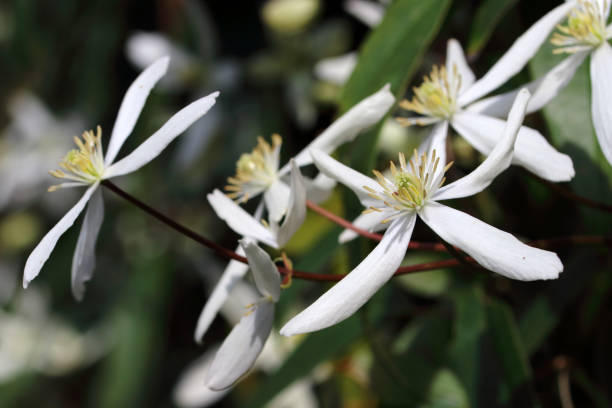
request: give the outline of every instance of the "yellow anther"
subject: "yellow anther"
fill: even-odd
[[[553,51],[555,54],[566,53],[574,53],[590,47],[594,47],[599,45],[606,41],[606,31],[605,10],[608,6],[608,0],[603,1],[603,8],[600,8],[599,3],[593,0],[578,0],[578,4],[572,11],[568,17],[566,25],[557,25],[558,32],[554,33],[551,39],[551,43],[558,47]]]

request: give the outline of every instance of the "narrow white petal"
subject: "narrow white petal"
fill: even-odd
[[[267,252],[260,248],[254,240],[246,238],[239,241],[244,251],[248,260],[250,268],[252,272],[255,284],[261,295],[265,297],[269,297],[276,303],[280,296],[280,289],[281,279],[278,271]]]
[[[394,220],[384,235],[382,240],[370,254],[352,271],[344,278],[325,293],[311,305],[288,322],[279,332],[283,335],[288,336],[320,330],[336,324],[352,315],[373,296],[375,292],[389,280],[400,265],[405,255],[416,219],[416,214]]]
[[[306,190],[299,168],[293,159],[290,162],[291,168],[291,191],[287,213],[287,214],[277,233],[277,242],[280,248],[286,244],[302,225],[306,216]]]
[[[419,154],[427,153],[429,157],[435,149],[436,152],[436,157],[440,157],[440,162],[443,166],[446,162],[446,141],[448,133],[448,121],[444,121],[435,125],[432,131],[421,144],[418,149]]]
[[[344,85],[349,78],[353,71],[355,66],[356,66],[358,57],[356,52],[352,52],[335,57],[327,58],[320,61],[314,66],[314,72],[317,78],[326,82],[339,85]]]
[[[514,148],[518,133],[524,119],[526,108],[530,97],[529,93],[525,88],[518,93],[514,104],[503,129],[503,133],[493,149],[484,161],[474,171],[462,178],[450,184],[439,189],[435,194],[433,200],[441,200],[465,197],[475,194],[483,190],[490,185],[494,178],[510,166],[512,160]]]
[[[524,244],[510,234],[495,228],[469,215],[438,203],[430,202],[418,213],[428,226],[447,242],[458,247],[476,260],[479,264],[492,271],[512,279],[523,280],[556,279],[563,269],[563,265],[555,253],[535,248]]]
[[[357,218],[352,221],[353,225],[363,230],[374,232],[380,231],[388,227],[390,225],[382,222],[390,215],[386,212],[372,212],[359,215]],[[345,229],[339,236],[339,242],[344,243],[348,242],[358,237],[357,233],[349,229]]]
[[[231,386],[247,373],[260,353],[270,333],[274,317],[274,303],[267,301],[257,303],[255,310],[248,312],[232,330],[221,346],[212,363],[206,377],[206,386],[213,390],[222,390]]]
[[[557,151],[539,132],[523,125],[520,129],[515,145],[512,162],[525,168],[542,178],[555,182],[571,180],[575,174],[572,161],[570,157]],[[503,120],[483,115],[475,114],[468,111],[454,115],[452,127],[471,144],[484,155],[488,155],[494,147],[503,131],[505,124]]]
[[[368,196],[368,192],[363,188],[366,186],[374,190],[380,190],[379,184],[373,179],[364,175],[337,161],[327,154],[317,150],[311,150],[311,154],[314,162],[318,169],[327,176],[337,180],[352,190],[358,197],[364,207],[369,207],[376,204],[377,201]]]
[[[590,67],[592,87],[592,103],[591,107],[593,122],[597,136],[601,149],[608,161],[612,164],[612,49],[606,41],[592,53]]]
[[[610,13],[610,4],[611,6],[610,0],[595,0],[601,11],[602,10],[603,10],[604,20],[607,21]]]
[[[325,201],[330,195],[332,191],[335,187],[337,183],[336,180],[329,177],[322,173],[320,173],[313,179],[302,176],[303,181],[306,189],[306,193],[307,199],[315,203],[319,203]]]
[[[29,284],[39,273],[42,267],[50,255],[60,237],[71,227],[76,219],[83,210],[94,192],[98,187],[99,183],[95,183],[87,189],[83,196],[43,238],[29,256],[26,262],[23,279],[23,287],[26,288]]]
[[[464,93],[459,98],[459,106],[465,106],[497,88],[523,69],[523,68],[538,50],[548,37],[550,33],[560,21],[564,19],[568,13],[575,5],[574,0],[560,5],[545,15],[533,25],[522,35],[517,39],[511,47],[486,74]]]
[[[278,223],[286,213],[289,205],[290,188],[284,182],[279,179],[277,179],[266,189],[263,196],[268,212],[268,216],[271,221]]]
[[[104,217],[104,206],[101,189],[97,189],[90,199],[79,235],[73,258],[71,274],[72,291],[75,298],[79,301],[83,299],[85,288],[85,283],[91,279],[95,266],[95,246],[100,228]]]
[[[215,189],[212,193],[207,195],[208,200],[218,217],[224,220],[230,228],[240,235],[252,238],[264,243],[275,248],[278,248],[275,235],[261,223],[219,190]]]
[[[155,158],[178,136],[197,120],[207,113],[210,108],[214,105],[219,92],[215,92],[192,103],[181,110],[173,116],[157,131],[139,146],[130,154],[108,168],[105,173],[105,178],[120,176],[137,170]]]
[[[166,72],[170,61],[168,57],[164,57],[157,60],[138,76],[128,89],[124,97],[117,116],[106,153],[105,160],[105,165],[109,165],[116,157],[121,147],[132,131],[142,110],[151,90],[159,80]]]
[[[447,44],[446,66],[447,72],[452,72],[456,69],[461,78],[461,83],[460,94],[473,85],[476,79],[475,75],[468,64],[463,50],[459,42],[454,39],[450,39]]]
[[[358,0],[347,0],[344,5],[346,11],[351,14],[362,22],[370,27],[376,27],[382,20],[385,13],[385,7],[381,4],[374,1]]]
[[[201,343],[204,335],[214,320],[219,311],[228,298],[233,288],[245,275],[249,268],[248,264],[232,260],[228,264],[219,281],[208,298],[204,307],[199,316],[194,336],[196,342]],[[240,244],[236,249],[237,254],[244,256],[245,254]]]
[[[524,86],[531,92],[532,96],[527,108],[527,113],[531,113],[540,109],[546,105],[560,93],[573,77],[576,71],[589,53],[587,52],[578,52],[566,58],[560,63],[542,77]],[[502,118],[506,117],[519,90],[515,90],[510,92],[483,99],[468,106],[467,110],[474,112]]]
[[[298,166],[300,167],[313,163],[308,149],[317,149],[327,153],[331,153],[338,147],[343,144],[354,140],[359,133],[375,124],[382,119],[394,103],[395,99],[393,95],[390,91],[390,86],[388,83],[378,91],[364,99],[335,121],[294,158]],[[287,164],[279,172],[281,175],[289,172],[291,167]]]

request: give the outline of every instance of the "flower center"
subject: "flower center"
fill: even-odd
[[[434,149],[430,157],[425,153],[419,156],[415,149],[412,159],[407,163],[403,153],[399,153],[399,169],[394,163],[390,162],[391,179],[386,178],[383,174],[376,170],[373,171],[382,190],[378,191],[364,186],[370,197],[381,202],[381,207],[372,206],[364,211],[364,213],[379,212],[390,210],[394,213],[382,222],[388,222],[400,216],[407,211],[411,212],[419,210],[427,201],[445,182],[444,173],[454,164],[451,162],[441,169],[440,158],[436,156],[436,152]]]
[[[452,72],[448,72],[445,66],[440,67],[435,65],[430,75],[424,77],[423,82],[421,86],[413,88],[414,95],[412,101],[404,100],[400,103],[401,108],[427,116],[445,119],[450,119],[457,109],[457,100],[461,85],[461,77],[454,65]]]
[[[250,198],[266,189],[269,186],[277,179],[277,172],[279,164],[280,148],[282,143],[282,139],[278,134],[272,135],[272,145],[259,136],[258,143],[251,153],[242,154],[236,164],[236,176],[228,178],[228,184],[225,189],[230,192],[228,196],[235,199],[239,202],[245,202]]]
[[[557,54],[562,53],[573,53],[597,46],[606,41],[606,30],[605,11],[608,5],[606,0],[602,4],[601,9],[598,2],[591,0],[578,0],[578,5],[571,12],[567,20],[567,25],[557,25],[558,32],[554,33],[551,39],[551,43],[558,47],[553,52]]]
[[[49,189],[50,192],[62,187],[71,187],[76,185],[91,184],[102,179],[105,169],[103,152],[101,144],[101,138],[102,132],[100,126],[98,126],[94,135],[93,130],[85,131],[82,135],[82,140],[75,135],[74,141],[78,148],[69,151],[59,164],[60,169],[54,170],[49,172],[53,177],[73,181],[68,183],[52,186]]]

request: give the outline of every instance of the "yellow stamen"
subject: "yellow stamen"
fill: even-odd
[[[558,32],[554,33],[550,41],[554,45],[558,47],[552,52],[556,54],[565,53],[571,54],[588,48],[597,46],[606,41],[606,31],[605,10],[608,6],[608,0],[604,0],[603,9],[600,9],[598,3],[593,0],[578,0],[578,5],[573,9],[568,17],[566,25],[557,25]]]

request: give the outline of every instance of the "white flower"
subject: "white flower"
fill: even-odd
[[[94,247],[103,218],[104,209],[101,192],[98,188],[101,181],[134,172],[158,156],[167,145],[204,114],[214,105],[218,92],[213,93],[190,104],[171,117],[164,125],[131,153],[119,161],[114,161],[122,145],[132,131],[151,89],[167,70],[169,58],[162,58],[145,70],[132,84],[126,93],[118,113],[106,154],[103,153],[101,142],[101,128],[97,127],[97,132],[90,131],[83,133],[82,139],[74,138],[79,150],[71,150],[60,164],[61,169],[50,173],[56,177],[66,181],[49,189],[52,190],[70,187],[87,186],[87,191],[77,203],[43,238],[27,259],[24,272],[23,283],[24,289],[37,276],[61,236],[73,223],[89,202],[89,204],[78,239],[72,263],[72,290],[76,299],[81,300],[84,293],[84,283],[92,277],[95,261]]]
[[[558,47],[553,53],[566,53],[570,55],[542,77],[530,83],[528,87],[534,95],[528,107],[528,112],[536,111],[550,102],[570,81],[579,67],[587,57],[591,56],[590,65],[592,101],[591,109],[592,118],[601,149],[608,161],[612,164],[612,85],[612,49],[608,41],[612,36],[612,25],[605,27],[610,11],[610,0],[578,0],[570,3],[573,7],[565,25],[560,25],[551,40],[552,44]],[[506,114],[516,91],[484,99],[471,106],[470,110],[490,115],[501,116]],[[549,33],[541,32],[541,38],[545,39]]]
[[[435,125],[431,134],[424,143],[423,147],[425,151],[437,150],[442,163],[446,162],[445,149],[447,130],[449,124],[476,149],[484,155],[488,155],[494,148],[505,126],[505,121],[472,109],[472,102],[500,85],[520,70],[543,43],[532,38],[551,31],[555,24],[567,11],[568,5],[559,7],[542,19],[523,35],[483,78],[478,81],[466,62],[462,48],[456,40],[448,41],[446,66],[440,68],[435,65],[429,77],[425,77],[423,84],[414,90],[414,96],[411,101],[405,100],[400,103],[401,108],[419,113],[424,116],[397,119],[404,125]],[[575,174],[572,161],[567,155],[560,153],[548,143],[542,134],[531,128],[522,126],[519,131],[512,163],[519,165],[539,176],[550,181],[569,181]]]
[[[254,279],[255,284],[262,298],[251,305],[248,311],[230,333],[221,346],[209,368],[206,380],[206,386],[212,390],[218,391],[230,387],[244,375],[250,369],[261,352],[271,330],[274,318],[275,303],[279,300],[281,279],[279,272],[267,253],[257,246],[253,240],[243,239],[240,243],[247,257]]]
[[[513,279],[528,280],[556,278],[564,268],[556,254],[525,245],[510,234],[499,230],[469,215],[438,203],[437,201],[465,197],[478,193],[488,186],[496,176],[510,165],[513,149],[529,97],[528,91],[522,90],[510,114],[503,135],[487,159],[470,174],[442,188],[446,168],[436,153],[416,155],[408,164],[400,153],[399,167],[391,166],[392,179],[388,179],[376,171],[377,181],[363,175],[341,164],[322,152],[312,151],[315,163],[320,170],[337,179],[355,192],[364,206],[368,208],[365,212],[371,224],[381,223],[388,227],[380,243],[354,270],[306,309],[288,322],[279,332],[286,336],[323,329],[346,319],[364,304],[394,273],[403,259],[418,215],[433,230],[444,240],[464,251],[487,269]]]

